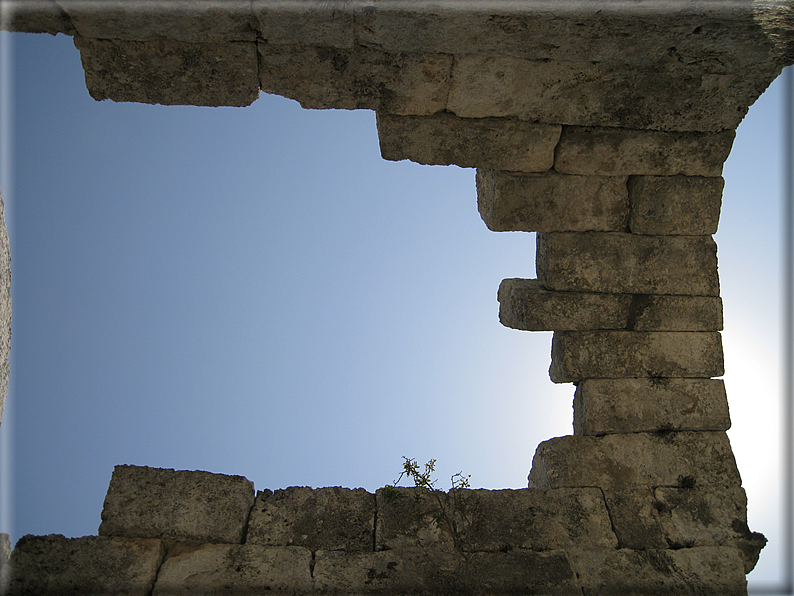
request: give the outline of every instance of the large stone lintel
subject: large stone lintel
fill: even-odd
[[[242,476],[230,476],[199,471],[182,471],[125,465],[115,467],[104,503],[99,531],[100,536],[148,538],[154,537],[184,541],[242,543],[249,513],[254,502],[254,484]]]
[[[649,236],[612,232],[553,232],[538,234],[536,264],[538,278],[542,286],[550,290],[639,294],[659,294],[705,296],[719,296],[716,245],[710,236]]]
[[[552,171],[541,174],[525,174],[478,168],[477,173],[477,192],[479,213],[491,231],[539,231],[544,232],[623,231],[627,229],[629,213],[626,177],[562,175]]]
[[[553,166],[554,151],[560,136],[561,126],[531,123],[513,118],[495,118],[463,119],[446,112],[441,112],[431,116],[397,116],[390,114],[378,113],[377,122],[381,154],[384,159],[395,161],[407,159],[425,165],[457,165],[461,167],[482,167],[525,172],[545,172]]]
[[[731,427],[724,382],[720,379],[648,378],[623,379],[587,379],[578,383],[574,399],[574,434],[579,435],[595,435],[672,430],[726,431]]]
[[[84,38],[76,36],[74,42],[80,53],[89,92],[94,99],[169,105],[236,106],[247,106],[259,97],[259,86],[256,44],[252,42],[209,43],[201,44],[160,40],[143,42]]]
[[[554,333],[552,341],[552,360],[549,372],[551,380],[556,383],[576,382],[587,379],[654,378],[678,377],[693,378],[708,378],[722,376],[724,372],[723,352],[720,332],[645,332],[623,331],[561,331]]]
[[[602,330],[665,331],[717,331],[722,329],[722,300],[715,296],[700,296],[640,295],[550,291],[543,288],[537,279],[504,279],[500,285],[498,293],[500,323],[510,328],[531,331]]]
[[[634,487],[708,487],[719,490],[741,486],[741,481],[727,435],[723,432],[675,432],[662,431],[655,433],[640,433],[608,435],[602,437],[574,436],[557,437],[543,442],[537,447],[529,477],[529,487],[542,489],[592,486],[604,489],[625,490]]]

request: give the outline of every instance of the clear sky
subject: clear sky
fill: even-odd
[[[69,37],[2,33],[3,60],[11,66],[6,96],[5,165],[0,181],[12,241],[13,317],[11,392],[0,432],[0,529],[13,535],[60,533],[69,536],[95,535],[113,465],[122,463],[245,475],[260,489],[297,485],[378,488],[397,479],[403,455],[423,461],[436,457],[442,489],[455,471],[469,473],[474,487],[522,488],[538,442],[571,432],[573,385],[553,385],[548,378],[551,333],[516,332],[499,325],[496,292],[503,277],[534,277],[534,234],[489,232],[477,214],[474,170],[381,160],[373,111],[305,111],[295,101],[264,95],[248,108],[167,107],[92,101],[85,87],[78,53]],[[779,79],[751,110],[741,127],[724,172],[726,186],[718,242],[725,321],[726,380],[733,421],[730,435],[749,500],[750,527],[771,539],[750,582],[774,582],[789,563],[782,561],[780,532],[781,272],[782,86]]]

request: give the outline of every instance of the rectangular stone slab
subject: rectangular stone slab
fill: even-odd
[[[38,536],[27,535],[18,541],[11,557],[11,576],[7,596],[38,594],[65,596],[103,596],[109,594],[129,596],[149,596],[165,553],[161,541],[153,539],[134,540],[98,537],[66,538],[60,535]]]
[[[612,232],[569,232],[541,233],[537,235],[536,267],[538,279],[543,287],[550,290],[638,294],[710,296],[719,296],[719,280],[717,270],[717,246],[710,236],[649,236]]]
[[[727,435],[723,432],[660,432],[607,435],[602,437],[576,436],[557,437],[540,443],[535,453],[529,478],[529,487],[542,489],[591,486],[620,490],[642,486],[694,487],[709,486],[715,489],[741,486],[741,481]]]
[[[630,176],[628,182],[628,190],[631,209],[629,228],[632,233],[652,235],[711,235],[717,233],[724,183],[724,179],[720,177],[680,176]]]
[[[284,490],[258,492],[250,517],[245,543],[269,546],[303,546],[313,551],[318,549],[356,551],[372,551],[375,525],[375,496],[362,489],[351,489],[336,487],[313,489],[309,487],[291,487]]]
[[[559,174],[552,170],[541,174],[522,174],[490,169],[478,168],[476,181],[479,213],[491,231],[540,231],[544,232],[567,231],[626,231],[629,213],[626,177],[614,176],[571,176]]]
[[[720,176],[723,164],[729,154],[735,135],[733,130],[714,133],[668,132],[649,130],[632,130],[621,128],[609,128],[564,126],[555,157],[555,171],[567,174],[616,176],[623,175],[653,175],[670,176],[682,174],[688,176]]]
[[[297,547],[266,547],[255,545],[208,544],[187,552],[168,558],[161,567],[152,596],[192,596],[198,594],[219,594],[240,595],[268,594],[281,595],[313,593],[313,582],[311,575],[312,554],[308,549]]]
[[[554,333],[552,341],[552,360],[549,372],[551,380],[556,383],[578,382],[585,379],[650,378],[665,377],[708,378],[721,376],[725,373],[720,332],[644,332],[622,331],[561,331]]]
[[[512,118],[462,119],[450,113],[441,112],[430,116],[400,116],[378,113],[377,124],[381,154],[384,159],[395,161],[407,159],[421,164],[434,165],[457,165],[461,167],[482,167],[525,172],[545,172],[553,166],[554,150],[559,138],[561,126],[531,123]]]
[[[172,539],[220,543],[242,543],[249,512],[254,502],[254,484],[242,476],[230,476],[200,471],[178,471],[145,467],[122,465],[115,467],[104,503],[99,530],[99,536]]]
[[[577,385],[574,400],[574,435],[596,435],[666,430],[696,430],[725,431],[730,428],[730,419],[724,383],[721,379],[647,378],[629,379],[585,379]]]

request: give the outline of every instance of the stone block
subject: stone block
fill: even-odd
[[[733,129],[716,133],[668,132],[649,130],[631,130],[623,128],[609,128],[564,126],[555,157],[555,171],[566,174],[619,176],[624,175],[644,175],[667,176],[679,175],[716,177],[721,175],[723,162],[728,158],[735,134]]]
[[[412,488],[393,491],[387,489],[378,491],[378,527],[376,531],[376,549],[381,550],[420,548],[426,551],[441,552],[510,552],[514,550],[527,549],[536,551],[573,548],[617,548],[617,542],[613,533],[601,490],[593,488],[559,489],[544,491],[532,489],[512,490],[453,490],[448,493],[418,494]]]
[[[716,296],[650,295],[633,295],[629,309],[627,329],[638,331],[720,331],[723,327],[723,306],[721,298]]]
[[[537,279],[506,279],[501,282],[498,292],[498,300],[500,304],[499,316],[502,325],[515,329],[531,331],[614,329],[626,329],[629,309],[633,296],[625,294],[615,294],[549,291],[542,288]]]
[[[668,596],[674,594],[678,596],[747,596],[747,587],[738,551],[732,547],[698,547],[700,548],[634,550],[630,549],[571,552],[571,563],[582,585],[583,593],[589,596]]]
[[[250,0],[182,0],[166,4],[161,0],[137,0],[133,3],[126,0],[57,0],[68,15],[78,35],[88,38],[109,40],[146,41],[164,40],[205,44],[244,41],[255,42],[257,35]]]
[[[259,42],[258,47],[260,59],[260,82],[263,91],[297,100],[305,108],[368,109],[400,115],[430,115],[444,109],[449,85],[449,78],[452,61],[452,56],[425,54],[388,54],[365,48],[350,50],[334,48],[275,45]]]
[[[459,554],[427,552],[420,549],[383,551],[372,553],[350,553],[317,551],[314,572],[315,589],[319,593],[360,594],[374,593],[379,594],[515,594],[580,595],[581,591],[565,552],[557,550],[542,552],[520,550],[503,553],[472,553],[467,560]]]
[[[717,246],[710,236],[649,236],[612,232],[567,232],[539,233],[537,235],[536,272],[541,285],[550,290],[567,291],[670,295],[719,296],[719,280],[717,270]]]
[[[84,38],[76,35],[74,42],[80,53],[88,91],[94,99],[169,105],[245,106],[250,104],[259,97],[259,85],[256,47],[254,42],[196,43],[156,40],[143,42]]]
[[[8,564],[10,559],[12,549],[9,534],[5,533],[0,533],[0,594],[5,594],[8,587],[8,576],[10,569]]]
[[[631,212],[629,223],[629,230],[635,234],[658,235],[711,235],[717,232],[721,206],[724,181],[722,177],[684,176],[630,176],[628,180],[628,189]]]
[[[254,485],[243,476],[229,476],[199,471],[182,471],[123,465],[115,467],[104,503],[99,530],[99,536],[139,538],[157,538],[217,543],[238,543],[242,541],[248,516],[254,502]]]
[[[133,540],[97,537],[67,538],[60,535],[38,536],[27,535],[18,541],[11,557],[11,571],[7,596],[18,596],[34,594],[66,596],[97,596],[111,594],[130,596],[149,596],[165,552],[160,540]]]
[[[670,430],[725,431],[730,428],[730,417],[724,383],[721,379],[649,378],[628,379],[583,379],[577,386],[574,399],[574,435],[596,435]]]
[[[523,174],[478,168],[476,181],[479,213],[491,231],[539,231],[544,232],[623,231],[627,229],[629,210],[625,177],[585,176],[567,176],[551,171],[541,174]]]
[[[375,496],[362,489],[350,489],[337,487],[314,489],[307,487],[291,487],[284,490],[258,492],[249,522],[246,543],[268,546],[303,546],[313,551],[318,550],[372,551],[375,526]]]
[[[384,159],[395,161],[407,159],[421,164],[432,165],[457,165],[461,167],[482,167],[525,172],[545,172],[553,166],[554,150],[559,138],[561,126],[531,123],[511,118],[491,118],[469,119],[459,118],[450,113],[441,112],[430,116],[400,116],[378,113],[377,122],[381,154]]]
[[[5,13],[1,24],[3,30],[33,33],[47,33],[54,35],[61,33],[68,35],[74,35],[75,31],[68,16],[55,0],[28,0],[4,6]]]
[[[556,383],[578,382],[585,379],[656,378],[663,377],[706,378],[723,376],[724,366],[721,336],[719,332],[645,332],[623,331],[561,331],[554,333],[552,341],[552,360],[549,372],[551,380]]]
[[[543,442],[537,447],[529,477],[529,487],[543,489],[585,486],[619,490],[635,487],[737,487],[742,484],[727,435],[723,432],[671,432],[661,431],[657,433],[634,433],[599,437],[581,436],[558,437]]]
[[[256,26],[261,38],[269,44],[318,46],[351,49],[355,46],[354,23],[354,14],[344,3],[331,1],[325,2],[273,2],[273,0],[249,0],[256,22]]]
[[[311,575],[312,554],[308,549],[297,547],[266,547],[255,545],[216,545],[210,544],[169,558],[162,564],[152,595],[156,596],[238,594],[270,594],[279,595],[308,594],[313,592],[313,581]]]

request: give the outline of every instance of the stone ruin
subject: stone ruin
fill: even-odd
[[[574,434],[542,442],[534,455],[527,489],[435,492],[298,487],[257,492],[243,477],[119,465],[113,472],[97,536],[69,539],[59,536],[24,536],[2,569],[2,589],[9,594],[460,594],[747,594],[745,575],[754,567],[766,538],[747,527],[745,495],[726,432],[731,423],[723,381],[722,315],[715,241],[723,187],[721,172],[737,127],[751,104],[794,57],[794,6],[783,0],[671,1],[417,0],[177,0],[173,2],[108,0],[24,0],[4,6],[4,30],[71,34],[80,52],[88,90],[94,99],[166,104],[247,106],[263,91],[296,99],[306,108],[375,109],[383,158],[477,168],[478,209],[489,230],[537,232],[537,280],[505,279],[498,291],[501,324],[517,329],[553,331],[550,377],[554,383],[574,383]],[[1,268],[8,289],[8,260]]]

